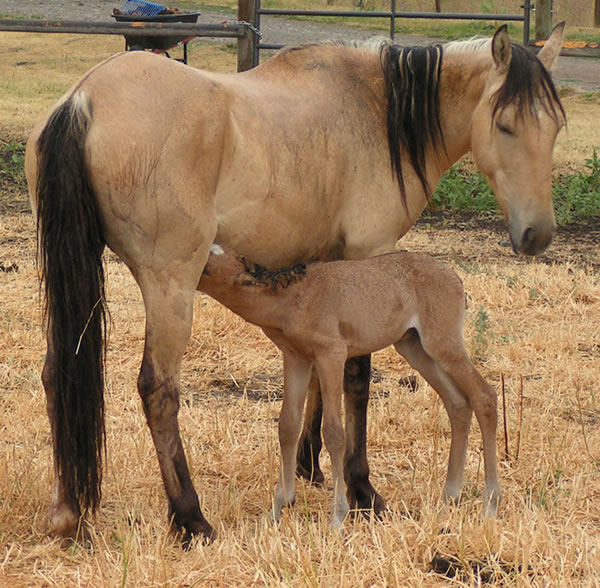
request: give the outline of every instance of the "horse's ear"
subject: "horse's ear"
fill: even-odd
[[[507,70],[510,64],[512,53],[511,45],[507,30],[507,25],[505,24],[498,28],[492,40],[492,54],[495,65],[498,70],[502,72]]]
[[[554,27],[550,36],[539,53],[538,52],[538,57],[548,71],[550,70],[559,54],[562,47],[564,32],[565,20]]]

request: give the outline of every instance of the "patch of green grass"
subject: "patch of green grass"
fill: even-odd
[[[25,187],[24,158],[25,150],[25,146],[13,139],[5,143],[0,143],[0,180],[10,183],[19,187]]]
[[[480,305],[473,320],[474,329],[474,333],[472,341],[472,348],[473,356],[482,361],[486,360],[488,350],[490,343],[490,327],[488,314],[484,307]]]
[[[406,34],[413,34],[425,36],[443,40],[449,40],[466,39],[479,36],[484,37],[492,37],[500,23],[496,21],[466,20],[432,20],[409,19],[405,20],[397,20],[396,32]],[[508,23],[508,28],[509,36],[516,41],[522,42],[523,36],[523,29],[522,25]]]
[[[583,101],[588,103],[595,104],[600,104],[600,91],[587,91],[582,93],[581,98]]]
[[[600,161],[597,150],[594,149],[592,156],[585,160],[584,171],[573,174],[564,174],[555,181],[553,189],[553,197],[558,224],[566,224],[579,217],[600,217]]]

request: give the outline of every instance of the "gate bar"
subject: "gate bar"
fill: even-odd
[[[205,37],[242,38],[246,33],[246,26],[241,24],[154,23],[144,22],[119,23],[105,22],[75,21],[29,20],[0,19],[0,31],[21,32],[88,34],[97,34],[143,36],[154,36],[158,37],[171,36],[175,33],[184,36]]]
[[[366,12],[354,11],[314,10],[294,9],[296,10],[274,9],[261,9],[259,11],[261,15],[284,16],[323,16],[346,17],[371,18],[418,18],[425,19],[430,18],[435,19],[448,20],[452,19],[459,20],[479,20],[502,21],[516,21],[523,22],[525,19],[524,15],[497,14],[455,13],[415,12],[370,11]]]

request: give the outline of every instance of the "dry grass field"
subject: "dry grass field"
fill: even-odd
[[[281,365],[278,353],[257,328],[248,325],[206,297],[197,295],[193,333],[184,363],[180,426],[203,511],[219,533],[218,541],[183,551],[168,533],[165,500],[154,450],[135,388],[143,345],[144,317],[139,293],[125,266],[107,253],[107,295],[111,316],[107,382],[107,451],[102,507],[92,524],[93,546],[64,549],[44,534],[51,484],[51,449],[40,372],[44,356],[32,219],[21,187],[2,184],[0,207],[0,586],[470,586],[485,583],[508,586],[600,586],[600,271],[598,222],[560,233],[548,253],[535,261],[513,256],[500,223],[427,217],[401,241],[401,247],[429,252],[448,262],[462,277],[470,299],[465,337],[481,372],[498,389],[500,410],[498,450],[502,458],[505,447],[501,390],[504,379],[509,457],[500,461],[500,478],[505,497],[497,520],[482,519],[482,465],[479,429],[473,424],[462,504],[450,508],[439,504],[449,445],[449,425],[441,403],[420,376],[415,391],[398,383],[413,372],[391,349],[375,354],[368,434],[372,482],[386,499],[390,510],[384,520],[349,519],[343,538],[328,532],[330,489],[318,489],[299,481],[297,502],[276,528],[267,517],[278,465],[277,420],[281,398]],[[53,38],[0,34],[0,140],[22,139],[35,118],[86,68],[122,46],[119,39],[58,36]],[[598,103],[567,95],[570,131],[560,137],[557,155],[559,167],[580,164],[598,140],[587,121],[598,121]],[[232,70],[235,58],[230,49],[198,45],[191,58],[192,64]],[[431,569],[435,555],[451,566],[446,576]],[[323,466],[330,482],[327,456]]]

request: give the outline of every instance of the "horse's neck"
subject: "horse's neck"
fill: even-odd
[[[440,91],[441,121],[447,156],[441,160],[442,173],[471,149],[471,121],[472,115],[484,91],[491,64],[491,54],[489,50],[481,49],[475,51],[449,51],[444,54],[444,61]]]

